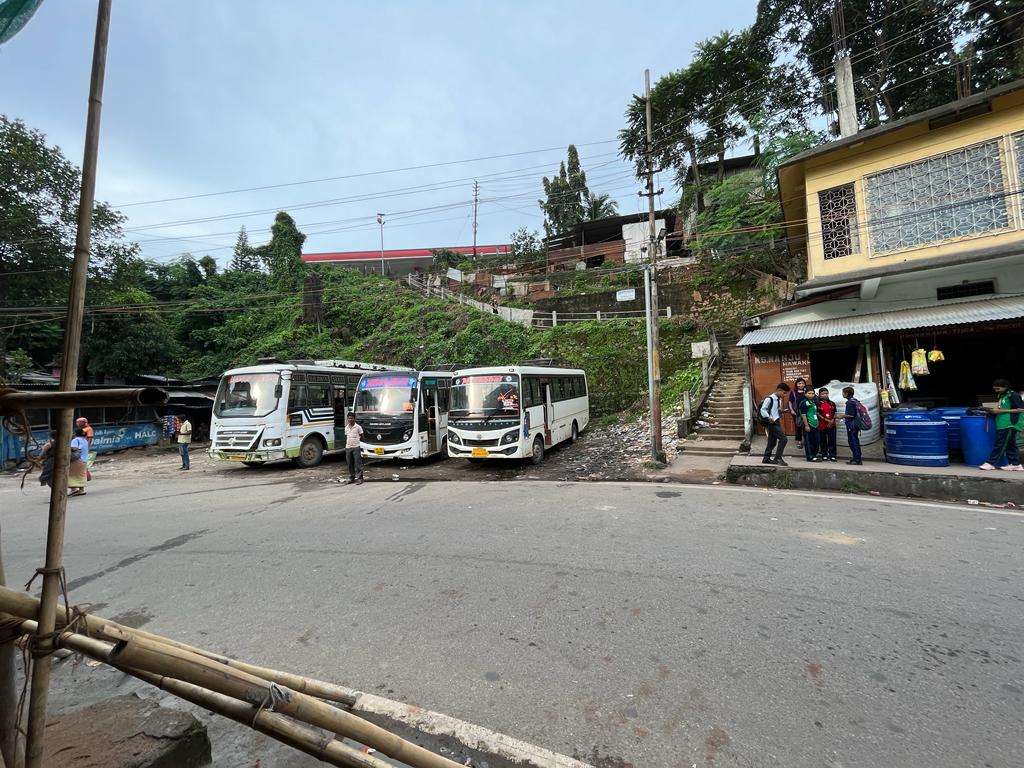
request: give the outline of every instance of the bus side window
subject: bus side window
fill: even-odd
[[[585,376],[579,376],[578,379],[580,387],[580,392],[581,396],[586,396],[588,393],[586,378]]]
[[[306,388],[306,407],[313,408],[318,408],[333,407],[333,402],[330,391],[329,385],[323,384],[308,384]]]
[[[289,410],[304,408],[306,403],[306,385],[300,385],[297,386],[293,383],[290,389],[288,406]]]

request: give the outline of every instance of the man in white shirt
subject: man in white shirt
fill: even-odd
[[[783,458],[783,452],[788,440],[782,429],[781,420],[783,409],[782,403],[787,397],[789,390],[789,385],[784,382],[778,384],[774,392],[763,400],[759,410],[759,416],[766,430],[768,440],[764,453],[762,463],[788,466]],[[775,450],[774,458],[772,457],[773,449]]]
[[[363,484],[363,474],[360,444],[363,428],[357,424],[353,413],[349,413],[346,420],[345,433],[345,450],[346,460],[350,476],[350,483]]]
[[[192,437],[193,428],[186,415],[181,415],[177,438],[178,447],[182,463],[181,470],[190,470],[190,461],[189,450]]]

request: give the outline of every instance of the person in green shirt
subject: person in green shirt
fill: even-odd
[[[799,418],[804,429],[803,447],[805,452],[806,461],[820,461],[819,453],[818,408],[818,396],[812,391],[808,391],[804,398],[799,402],[798,409]]]
[[[1024,427],[1024,401],[1018,393],[1010,388],[1010,383],[1005,379],[996,379],[993,383],[993,390],[999,398],[998,406],[988,411],[995,415],[996,438],[989,460],[979,467],[983,470],[993,470],[998,468],[1010,471],[1023,471],[1017,441],[1018,434]],[[1006,464],[1000,467],[1005,459]]]

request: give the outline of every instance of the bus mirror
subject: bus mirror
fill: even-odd
[[[274,387],[274,397],[279,400],[283,395],[283,385],[279,383]]]

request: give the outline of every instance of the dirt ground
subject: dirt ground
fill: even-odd
[[[607,480],[648,479],[651,470],[646,466],[649,448],[647,432],[642,423],[631,421],[608,426],[592,426],[573,444],[564,444],[549,450],[542,465],[534,466],[527,461],[507,460],[475,464],[465,460],[437,457],[421,461],[365,460],[364,473],[367,482],[381,481],[508,480]],[[281,476],[289,481],[326,482],[344,482],[348,477],[342,454],[327,454],[320,466],[310,469],[299,469],[287,461],[253,468],[239,464],[213,460],[207,454],[208,443],[197,443],[192,445],[190,474],[221,475],[234,478],[253,473],[265,479],[267,474]],[[169,444],[142,448],[136,448],[99,456],[93,467],[94,479],[125,478],[136,475],[161,476],[181,474],[176,445]],[[666,434],[666,447],[672,444]]]

